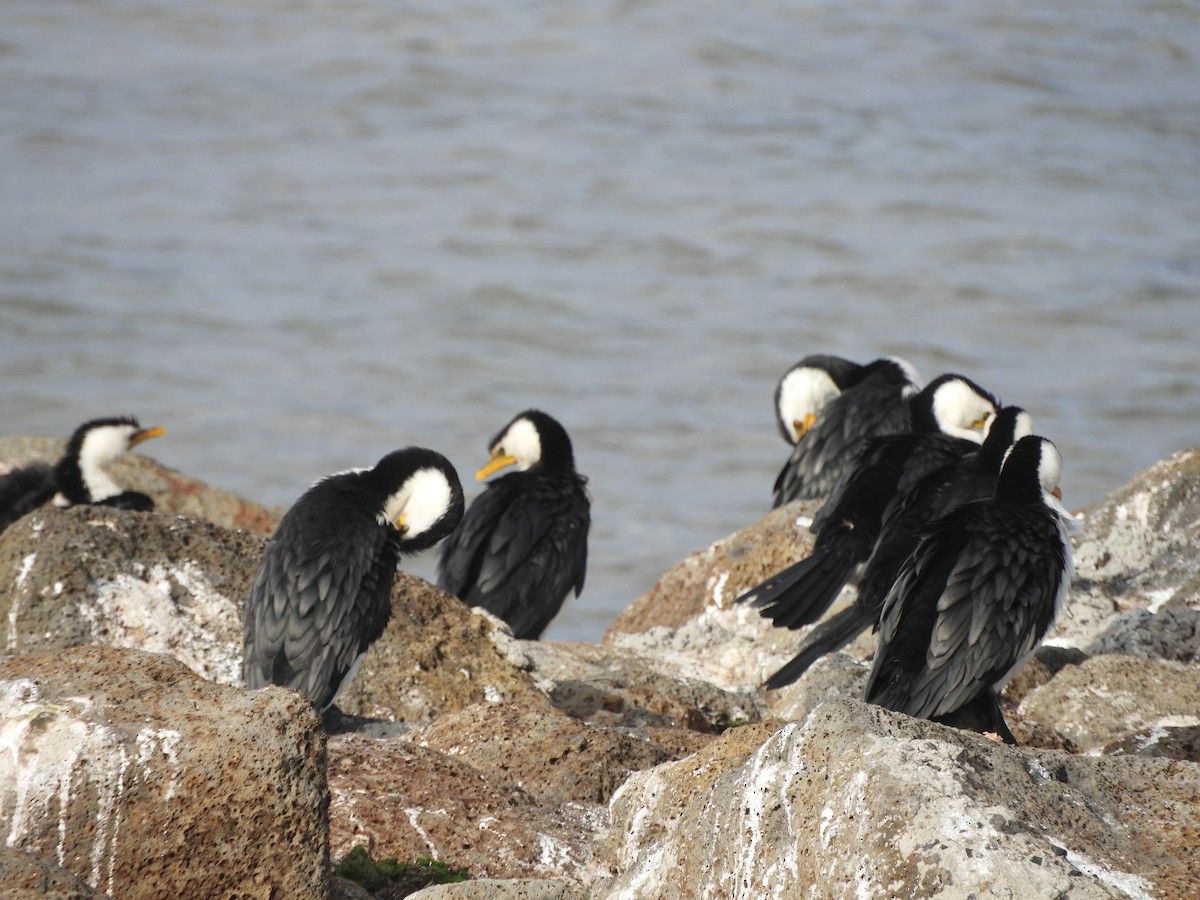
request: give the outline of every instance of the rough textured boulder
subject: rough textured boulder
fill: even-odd
[[[392,617],[383,635],[366,656],[354,681],[338,700],[339,707],[349,714],[391,721],[428,722],[443,713],[461,710],[478,703],[516,702],[535,708],[549,709],[549,700],[529,675],[530,662],[507,627],[494,618],[471,611],[465,604],[416,576],[399,573],[393,590]]]
[[[202,680],[177,661],[158,655],[99,646],[0,661],[0,746],[11,749],[0,756],[0,829],[10,845],[53,861],[88,883],[119,898],[164,898],[228,896],[298,898],[321,896],[328,884],[327,793],[325,779],[325,739],[311,704],[295,693],[276,688],[250,693]]]
[[[95,507],[77,507],[66,510],[48,508],[23,517],[0,536],[0,653],[34,653],[96,643],[170,654],[204,677],[227,684],[240,682],[241,610],[265,542],[261,537],[186,518]]]
[[[243,610],[266,542],[264,538],[189,518],[96,507],[78,507],[66,510],[44,509],[20,519],[0,536],[0,655],[38,652],[96,643],[171,654],[201,676],[226,684],[240,684]],[[513,700],[548,707],[547,699],[528,674],[529,661],[498,621],[472,612],[465,605],[417,577],[400,572],[393,590],[393,618],[383,636],[373,647],[340,705],[346,712],[393,720],[427,721],[443,710],[457,710],[485,700]]]
[[[40,898],[55,898],[59,900],[100,900],[109,896],[95,889],[79,878],[56,864],[18,849],[0,845],[0,900],[36,900]]]
[[[412,860],[425,855],[468,870],[472,877],[545,878],[564,876],[586,883],[610,869],[609,861],[597,857],[596,836],[605,821],[603,806],[545,804],[501,775],[487,776],[461,759],[399,739],[378,739],[354,733],[330,737],[328,777],[331,795],[330,834],[332,859],[341,860],[355,845],[365,845],[373,857]]]
[[[409,735],[414,742],[466,763],[485,774],[510,780],[541,802],[559,804],[574,802],[585,804],[604,804],[631,772],[652,767],[682,755],[652,741],[633,736],[615,728],[588,724],[555,710],[543,711],[512,704],[485,704],[439,718],[435,723]]]
[[[851,701],[825,704],[803,723],[790,723],[710,784],[693,785],[695,761],[688,759],[633,776],[614,798],[612,834],[623,841],[618,861],[625,871],[610,884],[594,888],[591,897],[795,896],[818,884],[822,896],[981,896],[1103,898],[1138,896],[1183,897],[1199,883],[1200,768],[1160,759],[1094,758],[1005,747],[984,738]],[[663,797],[674,797],[669,817],[655,815]]]
[[[230,529],[242,529],[262,535],[270,535],[283,512],[278,509],[263,506],[190,477],[135,452],[125,454],[116,460],[109,469],[115,481],[126,489],[145,493],[154,500],[157,512],[170,515],[181,515],[210,522]],[[65,448],[66,439],[30,436],[0,437],[0,474],[31,462],[56,462]]]
[[[411,900],[585,900],[587,893],[584,889],[570,882],[548,879],[516,879],[510,880],[480,879],[456,884],[432,886],[410,895]]]
[[[1133,734],[1164,729],[1195,729],[1200,726],[1200,668],[1189,668],[1177,663],[1155,661],[1120,655],[1104,655],[1090,658],[1081,664],[1064,670],[1044,685],[1030,692],[1021,703],[1019,712],[1077,752],[1088,753]]]
[[[667,572],[653,588],[623,611],[609,628],[604,641],[612,641],[620,634],[643,632],[652,627],[676,628],[690,622],[711,606],[727,607],[737,595],[811,552],[813,537],[807,528],[820,504],[814,501],[797,501],[774,510],[757,522],[702,551],[694,553]]]

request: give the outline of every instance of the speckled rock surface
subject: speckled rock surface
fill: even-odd
[[[392,721],[430,722],[440,714],[457,711],[482,702],[516,702],[534,709],[550,709],[549,699],[529,674],[530,662],[505,626],[493,618],[472,612],[466,605],[420,578],[400,572],[393,587],[392,616],[385,631],[366,656],[354,681],[339,699],[338,706],[349,714]]]
[[[1019,708],[1020,715],[1062,738],[1069,746],[1084,754],[1134,734],[1164,728],[1192,728],[1200,726],[1200,669],[1179,664],[1119,655],[1101,655],[1063,670],[1054,678],[1025,697]]]
[[[623,611],[611,625],[605,637],[607,643],[620,634],[637,633],[653,627],[677,628],[701,615],[710,606],[727,607],[738,594],[811,552],[813,537],[807,528],[820,504],[814,501],[798,501],[769,512],[760,520],[705,549],[692,554],[668,571],[653,588]]]
[[[550,698],[555,707],[581,720],[630,729],[671,728],[710,734],[718,733],[732,724],[761,719],[763,705],[760,691],[728,691],[709,681],[680,674],[679,669],[660,671],[661,661],[612,644],[604,646],[579,643],[528,642],[522,646],[532,665],[532,675],[548,686]]]
[[[261,537],[186,518],[97,507],[77,507],[65,510],[48,508],[21,518],[0,536],[0,654],[26,654],[95,643],[168,653],[205,678],[228,684],[239,683],[242,633],[241,611],[265,543]]]
[[[185,475],[136,452],[121,455],[109,468],[114,480],[124,488],[145,493],[154,500],[156,512],[169,515],[181,515],[210,522],[227,528],[240,529],[268,536],[278,523],[282,510],[263,506]],[[33,436],[0,436],[0,473],[30,462],[56,462],[63,451],[67,439]],[[169,440],[169,434],[162,440]]]
[[[511,880],[481,879],[456,884],[438,885],[429,887],[410,895],[410,900],[586,900],[587,891],[573,883],[547,879],[527,879]]]
[[[40,898],[54,898],[58,900],[101,900],[110,896],[95,889],[82,880],[53,862],[37,857],[22,850],[0,845],[0,900],[36,900]]]
[[[1017,897],[1113,898],[1135,896],[1183,897],[1198,883],[1197,823],[1200,819],[1200,768],[1167,760],[1080,757],[1049,751],[1021,750],[850,700],[822,705],[806,722],[787,724],[745,758],[714,779],[711,788],[695,795],[658,838],[646,825],[665,821],[653,813],[662,795],[687,793],[695,761],[689,759],[634,776],[613,799],[613,836],[629,835],[620,859],[624,872],[610,883],[593,887],[592,898],[792,897],[820,884],[822,896]]]
[[[330,836],[332,859],[339,860],[356,845],[367,845],[373,857],[411,860],[426,855],[469,871],[472,877],[521,878],[566,877],[583,883],[609,871],[612,863],[598,854],[596,836],[607,820],[603,805],[545,804],[507,778],[494,774],[487,776],[461,759],[399,739],[381,739],[346,733],[329,738]]]
[[[0,755],[0,829],[10,845],[54,861],[86,882],[122,899],[232,896],[298,898],[322,896],[328,885],[327,796],[325,777],[325,739],[311,704],[295,693],[274,688],[252,693],[207,682],[166,656],[102,647],[90,647],[0,661],[0,746],[12,749]]]
[[[266,542],[262,537],[188,518],[97,507],[78,507],[66,510],[46,509],[26,516],[0,534],[0,657],[96,643],[170,654],[207,679],[227,684],[240,684],[243,610]],[[339,704],[346,712],[375,718],[428,721],[441,711],[456,710],[486,700],[514,700],[548,709],[550,703],[526,671],[531,665],[514,640],[489,620],[415,576],[399,572],[393,591],[393,616],[388,628],[367,656],[356,679]]]
[[[557,711],[533,710],[513,704],[482,704],[439,718],[434,724],[409,734],[409,740],[467,763],[490,776],[495,774],[511,781],[544,803],[606,803],[614,790],[621,785],[632,771],[649,768],[678,756],[672,749],[606,726],[591,725]]]

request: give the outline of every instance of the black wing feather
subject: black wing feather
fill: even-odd
[[[390,614],[390,591],[400,553],[395,530],[376,521],[368,508],[336,502],[338,491],[336,484],[318,483],[285,515],[267,548],[247,605],[244,638],[243,677],[248,688],[279,684],[305,692],[320,709],[328,705],[355,660],[381,634]]]
[[[455,532],[444,542],[439,559],[438,585],[473,606],[481,606],[508,623],[517,637],[537,638],[560,609],[570,592],[581,593],[585,579],[590,511],[583,477],[575,475],[553,476],[521,471],[493,480],[468,509]]]

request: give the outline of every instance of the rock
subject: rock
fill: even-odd
[[[677,628],[700,616],[709,606],[728,607],[737,595],[811,552],[813,537],[807,528],[820,504],[814,501],[798,501],[773,510],[761,520],[702,551],[696,552],[668,571],[648,593],[637,600],[618,616],[605,635],[605,643],[612,642],[619,634],[635,634],[656,627]]]
[[[354,733],[329,738],[330,834],[331,856],[338,861],[356,845],[365,844],[373,858],[393,857],[404,862],[426,855],[457,868],[466,868],[471,877],[522,878],[566,877],[585,882],[609,871],[610,862],[597,855],[595,837],[605,822],[604,809],[600,806],[544,804],[500,774],[487,777],[464,761],[401,739],[376,739]]]
[[[39,898],[58,898],[62,900],[98,900],[109,896],[98,891],[76,876],[52,862],[37,857],[22,850],[0,845],[0,900],[35,900]]]
[[[543,803],[560,804],[572,801],[585,804],[603,804],[633,771],[649,768],[678,756],[665,746],[607,727],[588,724],[554,710],[536,710],[512,704],[485,704],[440,717],[435,723],[409,735],[410,740],[466,763],[490,777],[497,776],[509,780]]]
[[[455,884],[437,885],[425,888],[409,896],[410,900],[586,900],[587,891],[574,883],[548,879],[516,879],[512,880],[480,879]]]
[[[0,654],[30,653],[96,643],[168,653],[205,678],[225,684],[240,684],[243,612],[265,545],[264,538],[188,518],[97,507],[80,507],[64,510],[48,508],[24,517],[0,535]],[[376,718],[428,721],[440,712],[457,710],[479,702],[517,699],[547,709],[550,703],[526,671],[531,664],[498,621],[471,612],[463,603],[414,576],[399,572],[393,591],[393,617],[383,636],[370,650],[353,684],[339,702],[344,712]]]
[[[114,480],[125,489],[145,493],[154,500],[156,512],[169,515],[181,515],[210,522],[231,529],[242,529],[265,536],[272,533],[282,514],[282,510],[266,507],[182,474],[138,453],[125,453],[108,468]],[[65,448],[66,439],[30,436],[0,437],[0,474],[34,461],[56,463]]]
[[[260,537],[185,518],[96,507],[77,507],[65,510],[47,508],[24,517],[0,534],[0,653],[34,653],[98,643],[170,654],[207,679],[227,684],[240,683],[242,612],[265,541]]]
[[[616,645],[603,646],[573,643],[528,642],[523,648],[531,662],[533,676],[541,682],[554,706],[572,716],[593,723],[636,730],[645,737],[654,728],[681,729],[716,735],[732,724],[759,720],[763,708],[759,692],[728,691],[706,680],[682,675],[677,671],[657,671],[658,661],[652,656],[638,652],[637,645],[653,638],[646,634],[618,639],[631,647]]]
[[[1200,768],[1171,761],[1127,757],[1099,759],[1006,747],[977,736],[852,701],[821,705],[805,722],[785,725],[744,760],[716,776],[707,790],[691,791],[695,761],[690,758],[633,776],[613,798],[611,837],[635,842],[618,857],[624,871],[610,883],[594,888],[591,897],[797,896],[814,886],[862,896],[984,896],[1102,898],[1182,895],[1196,885]],[[672,794],[689,798],[678,813],[658,816],[659,797]],[[666,829],[657,839],[649,824]]]
[[[1178,664],[1116,655],[1090,657],[1080,665],[1067,667],[1046,684],[1029,692],[1019,707],[1019,714],[1066,741],[1068,746],[1080,752],[1089,752],[1131,735],[1149,730],[1173,727],[1191,728],[1200,725],[1200,670]]]
[[[1194,550],[1200,543],[1200,448],[1179,453],[1149,469],[1080,515],[1086,533],[1074,542],[1076,577],[1065,609],[1047,643],[1078,647],[1089,653],[1120,648],[1120,633],[1147,628],[1150,617],[1169,607],[1176,617],[1183,609],[1200,610],[1200,556]],[[1121,614],[1140,608],[1145,613],[1121,619]],[[1139,644],[1136,634],[1130,644]]]
[[[0,826],[10,845],[54,861],[91,885],[121,898],[164,898],[229,896],[303,898],[323,895],[328,886],[327,795],[325,779],[325,741],[312,705],[298,694],[275,687],[252,693],[204,681],[166,656],[104,647],[89,647],[0,661],[0,746],[11,749],[0,756]]]
[[[534,709],[550,709],[549,700],[528,672],[532,665],[507,627],[492,617],[473,612],[464,603],[418,577],[400,572],[393,589],[392,616],[384,633],[367,654],[354,681],[337,702],[343,712],[368,718],[410,722],[428,722],[445,713],[456,712],[478,703],[518,702]]]

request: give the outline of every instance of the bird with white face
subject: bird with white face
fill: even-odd
[[[1011,744],[1016,742],[1000,711],[998,695],[1010,678],[1027,662],[1056,619],[1068,594],[1074,570],[1069,534],[1080,527],[1059,501],[1062,458],[1054,444],[1043,437],[1030,435],[1017,440],[1004,459],[994,497],[964,504],[928,526],[900,571],[885,600],[879,627],[880,642],[865,689],[865,700],[898,712],[995,733]]]
[[[90,504],[144,511],[153,509],[154,503],[147,494],[121,489],[107,471],[107,467],[124,453],[145,441],[161,436],[165,431],[160,427],[142,428],[133,417],[111,417],[89,420],[75,430],[56,464],[35,463],[13,470],[0,479],[0,531],[18,518],[52,500],[60,508]]]
[[[249,689],[275,684],[302,691],[322,711],[329,709],[350,682],[369,647],[380,637],[390,617],[392,584],[400,557],[427,550],[452,531],[464,509],[463,493],[456,471],[445,457],[431,450],[412,447],[389,453],[372,468],[340,472],[319,480],[287,511],[266,548],[245,612],[242,678]]]
[[[458,527],[442,547],[438,565],[438,585],[474,607],[481,607],[506,622],[517,638],[538,639],[571,594],[578,596],[584,587],[591,508],[585,478],[576,472],[571,441],[562,425],[546,413],[531,409],[516,416],[489,443],[490,460],[476,473],[480,481],[510,466],[516,470],[491,481],[468,509]]]
[[[864,442],[871,437],[907,431],[911,425],[906,399],[917,391],[918,374],[908,362],[897,358],[882,358],[860,366],[835,357],[809,357],[819,361],[807,366],[802,362],[784,378],[776,394],[777,422],[785,439],[795,436],[793,450],[774,482],[774,508],[794,500],[825,498],[852,467]]]
[[[811,528],[818,536],[808,557],[798,561],[740,596],[738,602],[750,602],[777,625],[794,629],[815,622],[827,611],[859,566],[868,559],[880,535],[886,509],[890,502],[932,471],[953,460],[978,449],[996,413],[996,400],[990,393],[966,377],[953,373],[940,376],[907,400],[910,428],[904,433],[873,437],[866,441],[856,461],[815,516]]]

